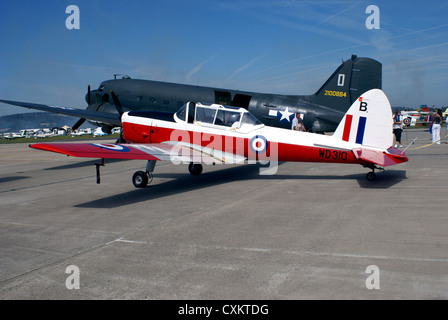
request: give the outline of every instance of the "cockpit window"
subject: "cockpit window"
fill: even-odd
[[[180,120],[185,121],[186,119],[186,114],[187,104],[185,104],[176,114],[176,115],[179,119]]]
[[[230,127],[236,123],[239,123],[241,117],[241,113],[236,111],[222,110],[218,110],[215,122],[216,125],[218,125]]]
[[[184,122],[193,123],[194,119],[196,106],[194,102],[189,102],[185,104],[176,112],[176,117],[180,120]]]
[[[247,112],[243,114],[243,117],[241,122],[242,126],[243,124],[258,125],[262,124],[261,120],[260,122],[255,116],[254,117],[251,113]]]
[[[200,106],[196,106],[196,112],[195,121],[213,124],[214,122],[216,111],[216,109],[206,108]]]

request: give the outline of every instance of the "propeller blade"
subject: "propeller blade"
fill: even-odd
[[[86,120],[85,118],[80,118],[76,124],[72,127],[72,131],[75,131],[80,128],[79,127],[83,125]],[[92,86],[88,85],[88,89],[87,98],[88,107],[90,106],[91,102],[91,96],[90,98],[91,92],[91,87]]]
[[[86,120],[87,119],[82,118],[72,127],[72,131],[76,131],[79,127],[83,125]]]
[[[115,93],[112,90],[110,91],[114,102],[114,104],[116,108],[120,115],[121,116],[124,112],[121,104],[118,98]]]

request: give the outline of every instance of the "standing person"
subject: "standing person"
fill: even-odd
[[[401,145],[401,138],[403,129],[402,128],[402,117],[400,113],[401,112],[396,111],[394,112],[393,121],[393,130],[395,137],[395,143],[394,147],[396,148],[400,148],[404,147]]]
[[[434,113],[434,118],[432,126],[432,142],[435,143],[440,144],[440,139],[441,141],[440,135],[442,119],[442,110],[440,109],[439,108],[435,114]]]
[[[302,131],[306,131],[305,127],[301,118],[301,114],[299,113],[297,113],[295,118],[293,119],[291,129],[293,130]]]
[[[429,123],[429,132],[432,137],[432,127],[434,118],[433,113],[431,110],[427,115],[425,119],[425,122]]]
[[[447,144],[448,142],[448,116],[445,118],[446,126],[447,140]]]

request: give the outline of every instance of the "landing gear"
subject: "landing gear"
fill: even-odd
[[[155,167],[156,161],[154,160],[149,160],[147,163],[146,170],[144,171],[139,171],[135,172],[132,178],[132,182],[136,188],[144,188],[153,181],[153,172]],[[202,164],[200,164],[190,163],[188,167],[189,171],[191,174],[196,176],[201,174],[203,170],[203,168]]]
[[[201,174],[203,170],[203,168],[202,164],[198,164],[190,163],[188,167],[189,173],[196,176]]]
[[[154,160],[149,160],[146,167],[146,171],[139,171],[135,172],[132,178],[133,185],[137,188],[144,188],[153,181],[153,172],[155,167],[156,161]]]
[[[375,169],[380,170],[382,172],[386,171],[385,170],[384,168],[376,166],[377,165],[370,164],[368,165],[364,165],[364,167],[369,168],[373,171],[367,173],[366,175],[366,179],[369,181],[375,181],[376,179]]]
[[[369,171],[366,175],[367,180],[370,181],[374,181],[376,179],[376,175],[374,171],[370,172]]]
[[[153,179],[153,174],[149,172],[148,172],[139,171],[135,172],[132,178],[132,181],[135,187],[138,188],[145,188]]]

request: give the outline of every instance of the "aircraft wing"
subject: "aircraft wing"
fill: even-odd
[[[408,159],[404,152],[400,152],[400,150],[393,148],[388,148],[387,152],[366,148],[362,148],[353,150],[354,153],[357,158],[380,166],[385,167],[389,166],[394,165],[408,161]]]
[[[77,117],[106,123],[118,126],[121,126],[121,120],[119,114],[95,111],[63,107],[53,106],[23,102],[15,101],[4,100],[0,100],[0,103],[4,103],[21,107],[59,114]]]
[[[169,143],[149,144],[110,144],[88,143],[46,143],[30,144],[31,148],[54,152],[76,157],[92,158],[113,159],[144,160],[169,160],[176,164],[185,163],[185,164],[193,162],[196,163],[217,164],[228,163],[242,163],[246,158],[232,154],[195,145],[178,142],[167,142]]]

